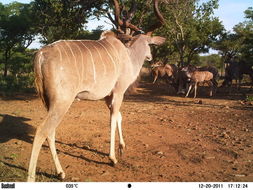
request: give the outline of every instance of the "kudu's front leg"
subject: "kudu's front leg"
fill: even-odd
[[[192,86],[192,84],[190,84],[188,91],[185,97],[189,97],[188,96],[191,90]]]

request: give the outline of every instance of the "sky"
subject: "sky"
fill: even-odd
[[[253,0],[220,0],[219,3],[219,8],[214,12],[215,16],[218,16],[227,30],[232,31],[233,26],[234,26],[240,22],[244,21],[244,12],[247,8],[252,7],[253,7]]]
[[[244,11],[249,7],[253,7],[253,0],[219,0],[219,7],[214,13],[215,16],[219,17],[226,29],[227,30],[232,32],[233,26],[234,26],[240,22],[244,21]],[[105,19],[101,19],[100,21],[94,20],[90,20],[87,26],[88,31],[89,30],[96,29],[98,25],[107,25],[103,28],[105,29],[109,29],[112,27],[111,26],[105,23]],[[14,1],[12,0],[0,0],[1,3],[6,4],[7,4]],[[18,0],[16,1],[24,3],[28,3],[32,0]],[[208,1],[209,0],[200,0],[200,3]]]

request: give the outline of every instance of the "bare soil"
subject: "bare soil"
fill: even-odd
[[[245,102],[245,93],[249,94],[247,88],[239,92],[235,90],[229,95],[227,89],[219,89],[214,97],[208,97],[204,87],[202,87],[196,99],[177,96],[173,90],[161,83],[160,85],[142,81],[135,95],[126,95],[121,111],[123,116],[123,133],[127,148],[122,157],[118,157],[119,163],[114,167],[108,158],[109,148],[109,112],[104,101],[75,101],[59,126],[56,134],[58,154],[62,165],[66,173],[65,181],[96,182],[120,182],[124,181],[131,182],[173,182],[222,181],[226,182],[243,181],[253,182],[253,107],[251,102]],[[40,99],[35,95],[28,95],[22,94],[13,98],[1,97],[0,105],[0,181],[26,181],[27,171],[35,129],[42,122],[46,115],[46,111],[43,106]],[[45,142],[40,154],[37,167],[37,181],[59,181],[55,174],[55,170],[47,142]]]

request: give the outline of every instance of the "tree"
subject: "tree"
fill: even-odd
[[[221,37],[218,41],[214,43],[212,47],[217,50],[222,57],[223,58],[223,62],[228,62],[234,57],[239,54],[240,50],[241,47],[243,42],[242,38],[241,38],[235,33],[224,32],[221,36]]]
[[[245,16],[246,20],[243,22],[239,23],[233,27],[233,33],[225,32],[224,31],[220,38],[217,42],[213,44],[213,48],[219,51],[219,54],[221,54],[223,58],[223,62],[228,62],[233,58],[236,56],[238,57],[245,62],[253,65],[253,10],[252,8],[248,8],[245,12]]]
[[[168,0],[166,1],[161,1],[159,7],[165,20],[165,25],[158,30],[156,34],[167,38],[167,43],[161,47],[155,48],[153,52],[155,59],[161,59],[178,60],[176,62],[189,64],[199,53],[207,53],[212,43],[217,40],[224,28],[218,18],[213,16],[214,9],[218,8],[218,0],[209,0],[208,2],[200,4],[198,0]],[[157,18],[153,11],[152,0],[145,1],[143,0],[136,0],[136,11],[131,21],[135,25],[144,31],[145,31],[157,22]],[[128,11],[132,4],[128,1],[124,1],[124,5]]]
[[[218,7],[218,0],[211,0],[206,3],[199,5],[197,0],[184,0],[182,1],[177,1],[166,8],[166,23],[165,27],[160,32],[165,35],[172,41],[168,42],[172,45],[177,52],[177,56],[180,64],[187,64],[191,63],[194,57],[200,53],[206,53],[211,45],[213,41],[215,41],[220,34],[223,29],[222,25],[218,18],[213,17],[213,10]]]
[[[247,63],[253,65],[253,8],[251,7],[250,7],[244,12],[245,14],[245,21],[240,23],[236,25],[233,29],[234,30],[236,35],[237,35],[241,42],[240,46],[239,53],[242,59]]]
[[[102,9],[102,6],[105,2],[101,0],[88,0],[90,1],[82,0],[77,1],[65,0],[57,0],[53,1],[43,0],[35,0],[32,4],[36,21],[38,24],[38,32],[42,38],[41,41],[44,44],[48,44],[61,39],[75,39],[84,32],[84,28],[88,18],[100,9]]]
[[[222,63],[221,56],[217,54],[211,54],[209,55],[199,56],[199,60],[198,63],[201,63],[201,66],[205,66],[207,65],[214,66],[218,69],[220,70],[224,69],[221,67],[223,66]]]
[[[3,68],[3,76],[6,77],[7,75],[10,64],[10,60],[13,54],[17,51],[22,51],[28,47],[32,42],[34,38],[35,34],[34,26],[34,22],[32,19],[31,6],[28,4],[24,4],[16,2],[6,5],[0,4],[0,12],[1,10],[0,19],[0,49],[2,53],[0,63],[4,65]]]

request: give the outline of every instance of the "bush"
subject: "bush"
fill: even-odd
[[[8,64],[8,74],[7,76],[3,76],[4,71],[3,70],[3,64],[0,64],[0,75],[0,94],[3,95],[10,95],[21,92],[34,92],[34,82],[33,65],[32,63],[33,57],[35,50],[26,49],[26,50],[22,49],[21,50],[14,52],[11,58],[9,59]],[[4,60],[0,54],[0,63]]]
[[[33,72],[25,74],[16,76],[12,75],[8,75],[7,77],[4,77],[0,75],[0,91],[1,95],[11,95],[18,92],[34,92],[34,77]]]
[[[246,101],[252,102],[253,100],[253,96],[252,95],[248,95],[247,97],[246,95]]]

